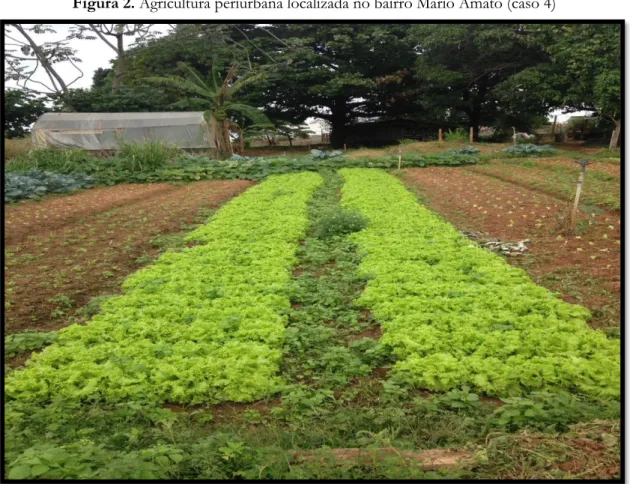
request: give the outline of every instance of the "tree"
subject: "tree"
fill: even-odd
[[[498,99],[499,87],[513,76],[532,66],[545,62],[548,57],[538,45],[528,43],[521,26],[513,24],[425,24],[412,27],[411,38],[415,40],[418,57],[416,63],[416,74],[423,83],[425,101],[435,114],[446,113],[450,121],[457,123],[465,122],[473,128],[476,137],[482,123],[492,124],[501,117],[507,120],[515,117],[509,115],[510,104]],[[521,105],[534,114],[543,114],[549,108],[539,103]]]
[[[156,33],[152,30],[153,24],[76,24],[77,29],[76,32],[81,33],[88,31],[93,32],[102,41],[113,50],[116,55],[114,80],[112,86],[112,93],[119,94],[122,83],[122,79],[125,73],[125,58],[124,37],[134,37],[136,42],[141,42],[154,37]]]
[[[162,89],[147,86],[130,88],[123,86],[117,94],[112,93],[111,88],[71,89],[66,97],[55,99],[55,105],[59,111],[69,111],[68,105],[72,105],[72,110],[79,112],[160,112],[173,110],[171,102]]]
[[[36,94],[63,96],[68,96],[70,86],[83,77],[83,71],[76,65],[82,61],[76,55],[76,50],[69,46],[69,42],[72,38],[81,37],[81,34],[74,33],[56,41],[38,41],[36,36],[44,34],[56,34],[55,30],[48,25],[38,24],[28,27],[22,24],[5,24],[5,81],[10,80],[15,81],[20,88]],[[69,81],[65,80],[57,67],[60,63],[68,63],[75,69],[76,75]],[[36,79],[36,74],[40,71],[44,71],[48,79],[47,82]]]
[[[183,63],[179,64],[180,69],[186,73],[186,77],[175,76],[161,77],[150,77],[145,80],[154,84],[177,89],[181,92],[194,96],[183,99],[176,106],[183,107],[202,109],[205,111],[205,118],[209,125],[218,150],[231,155],[233,152],[231,139],[230,116],[239,115],[249,119],[255,124],[268,123],[268,119],[263,112],[247,104],[234,102],[234,98],[243,87],[261,79],[261,75],[238,76],[238,70],[236,66],[231,66],[223,79],[220,74],[221,70],[220,64],[215,60],[209,81],[205,80],[197,70]]]
[[[611,149],[617,146],[621,130],[621,26],[616,24],[534,24],[523,26],[528,41],[546,52],[548,56],[547,62],[528,68],[512,79],[513,85],[519,88],[520,92],[527,92],[531,99],[536,99],[557,108],[562,108],[567,112],[586,110],[596,111],[600,119],[611,121],[615,125],[610,144]]]
[[[35,98],[33,94],[20,90],[9,90],[4,92],[4,125],[3,129],[5,138],[17,138],[25,136],[30,130],[29,128],[37,119],[42,114],[47,110],[43,99],[39,98]]]
[[[281,122],[276,125],[276,131],[278,135],[283,137],[287,139],[289,143],[289,146],[293,146],[292,141],[295,139],[308,139],[312,134],[316,134],[311,130],[310,130],[306,124],[292,125],[287,123]]]
[[[384,24],[335,25],[317,24],[273,24],[252,41],[264,50],[272,50],[273,63],[262,55],[258,62],[265,62],[266,82],[249,87],[246,93],[247,98],[251,103],[264,106],[266,113],[272,117],[292,124],[301,123],[309,117],[319,118],[330,122],[332,127],[331,142],[334,147],[343,147],[348,126],[361,118],[410,113],[418,110],[414,100],[404,97],[413,87],[415,81],[408,68],[415,61],[416,55],[413,51],[413,46],[406,37],[409,27],[403,24],[390,25]]]

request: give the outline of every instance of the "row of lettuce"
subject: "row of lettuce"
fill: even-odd
[[[88,325],[73,325],[63,330],[55,343],[31,358],[25,369],[12,373],[5,382],[8,399],[45,402],[57,397],[86,400],[206,403],[222,401],[252,401],[274,392],[280,382],[278,375],[286,319],[290,304],[287,292],[299,239],[303,238],[308,227],[307,204],[316,188],[322,184],[322,177],[314,172],[271,177],[225,205],[209,223],[189,234],[188,239],[200,244],[180,252],[166,252],[152,265],[130,276],[125,282],[123,295],[108,299]]]
[[[351,158],[339,156],[339,152],[326,153],[315,150],[310,156],[294,157],[283,156],[260,158],[236,156],[230,160],[217,160],[202,156],[195,156],[181,152],[160,154],[158,147],[145,152],[139,149],[137,154],[121,157],[98,158],[78,150],[34,150],[5,164],[6,175],[4,181],[6,203],[37,198],[50,193],[66,193],[96,185],[112,185],[125,183],[191,182],[202,180],[235,179],[260,180],[272,175],[348,167],[393,168],[398,166],[398,156]],[[421,155],[404,155],[404,167],[445,166],[455,166],[475,164],[479,160],[475,155],[451,153]]]
[[[31,358],[25,369],[10,374],[5,385],[9,400],[48,402],[56,396],[85,400],[202,403],[255,400],[277,392],[282,382],[278,374],[290,300],[290,282],[297,247],[308,226],[307,203],[323,181],[319,173],[304,173],[273,176],[223,207],[210,222],[191,233],[187,239],[201,244],[180,252],[165,253],[152,265],[127,278],[124,295],[109,298],[87,326],[74,325],[61,331],[56,343]],[[396,178],[378,169],[343,169],[342,205],[359,212],[370,221],[367,228],[350,236],[362,255],[360,271],[369,281],[357,304],[370,310],[384,331],[381,341],[398,359],[390,376],[396,381],[417,388],[442,391],[466,386],[482,394],[501,397],[516,396],[542,390],[560,390],[606,398],[620,397],[620,343],[587,326],[588,310],[566,303],[529,279],[526,274],[462,236],[456,229],[420,205]]]
[[[416,198],[395,178],[381,170],[340,170],[345,180],[342,192],[342,205],[359,211],[371,221],[368,228],[351,236],[365,256],[359,269],[370,280],[358,303],[370,309],[383,330],[382,343],[392,349],[398,360],[391,375],[394,379],[419,388],[441,391],[466,385],[479,392],[493,396],[513,396],[540,390],[557,389],[606,398],[618,398],[620,393],[620,341],[606,338],[603,332],[591,329],[586,323],[590,313],[583,307],[566,303],[544,288],[534,284],[523,270],[510,266],[504,259],[481,248],[461,235],[456,229],[417,203]]]

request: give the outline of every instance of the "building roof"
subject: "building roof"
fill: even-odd
[[[32,129],[57,130],[92,130],[97,129],[101,130],[133,128],[145,128],[165,126],[176,126],[197,125],[204,122],[203,112],[134,112],[132,113],[44,113],[35,123]]]

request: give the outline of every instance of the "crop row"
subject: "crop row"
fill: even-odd
[[[608,339],[602,332],[591,329],[586,322],[590,315],[586,308],[566,303],[544,288],[534,284],[523,270],[510,266],[506,261],[465,238],[453,227],[419,204],[397,179],[380,170],[346,169],[341,171],[345,181],[342,194],[342,204],[357,209],[370,220],[369,228],[351,236],[365,254],[360,271],[370,279],[358,303],[370,309],[383,328],[382,343],[392,348],[398,359],[393,374],[394,378],[417,387],[433,390],[448,390],[464,384],[489,395],[508,396],[544,389],[563,389],[579,393],[617,398],[620,392],[620,341]]]
[[[119,401],[128,399],[196,403],[226,400],[245,401],[259,398],[275,390],[279,382],[277,375],[286,318],[290,305],[287,293],[298,240],[304,236],[308,225],[307,203],[323,179],[316,173],[303,173],[271,177],[224,206],[209,223],[189,234],[188,239],[202,244],[178,252],[167,252],[152,265],[130,276],[124,283],[125,294],[108,299],[90,323],[84,326],[74,325],[62,330],[56,343],[31,358],[24,370],[15,372],[7,379],[6,392],[9,398],[43,401],[59,396],[73,399]]]

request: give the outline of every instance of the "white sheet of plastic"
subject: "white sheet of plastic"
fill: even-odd
[[[180,148],[214,148],[215,144],[212,138],[202,112],[160,112],[158,113],[46,113],[37,120],[32,129],[32,142],[36,148],[78,148],[88,150],[114,150],[120,148],[120,142],[140,142],[150,140],[160,140]]]

